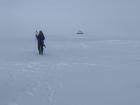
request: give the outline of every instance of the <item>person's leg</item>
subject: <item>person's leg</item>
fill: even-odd
[[[40,48],[41,53],[43,56],[43,45],[41,45]]]
[[[41,45],[42,44],[38,43],[38,49],[40,55],[41,53]]]

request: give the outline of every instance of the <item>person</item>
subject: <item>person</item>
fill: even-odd
[[[38,43],[38,50],[40,55],[43,55],[43,47],[45,47],[44,41],[45,39],[45,37],[42,31],[40,29],[39,34],[36,30],[36,36]]]

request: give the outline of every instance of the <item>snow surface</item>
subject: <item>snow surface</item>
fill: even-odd
[[[0,38],[0,49],[1,47],[0,55],[0,105],[140,105],[140,44],[140,40],[98,40],[86,38],[72,38],[57,40],[52,38],[48,38],[46,43],[47,47],[43,56],[39,56],[36,50],[35,42],[33,39],[26,37],[24,38],[15,37],[7,39]]]

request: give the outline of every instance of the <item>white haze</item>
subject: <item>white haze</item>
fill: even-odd
[[[140,105],[140,35],[140,16],[139,12],[140,8],[140,0],[64,0],[0,0],[0,74],[0,105]],[[39,56],[37,48],[37,42],[34,37],[35,31],[42,29],[46,36],[45,45],[46,43],[46,49],[44,49],[44,56]],[[83,37],[76,37],[76,31],[81,30],[85,33]]]
[[[72,36],[79,30],[83,30],[86,34],[86,36],[96,38],[111,38],[115,39],[115,38],[119,39],[126,38],[126,39],[131,38],[135,39],[139,38],[140,30],[139,32],[140,24],[140,16],[139,12],[140,8],[140,1],[138,0],[0,0],[0,11],[1,15],[0,22],[0,28],[1,36],[32,36],[36,30],[42,29],[48,36],[54,35],[58,35],[58,36],[62,35],[67,37],[67,36],[71,37]]]

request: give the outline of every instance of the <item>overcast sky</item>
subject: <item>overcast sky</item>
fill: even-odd
[[[75,33],[76,33],[76,31],[80,29],[84,31],[87,35],[98,36],[138,36],[140,33],[140,12],[139,14],[140,8],[140,1],[138,0],[0,0],[0,17],[1,15],[0,22],[0,30],[2,34],[0,35],[31,35],[37,29],[41,29],[46,33],[50,35],[71,35]]]

